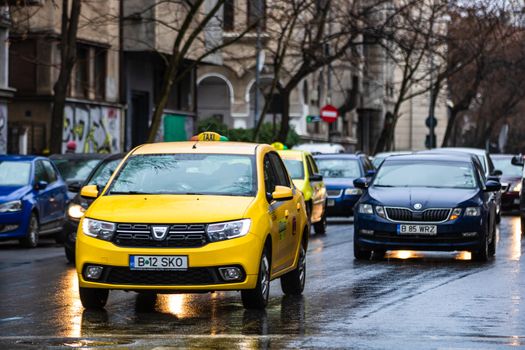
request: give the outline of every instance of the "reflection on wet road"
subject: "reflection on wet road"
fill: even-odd
[[[469,252],[440,253],[405,251],[386,252],[385,258],[367,262],[354,261],[352,247],[352,226],[350,222],[331,223],[327,236],[311,236],[308,258],[307,286],[303,297],[283,297],[278,280],[272,283],[270,304],[265,312],[245,311],[238,293],[184,294],[151,296],[122,292],[112,292],[105,312],[84,312],[77,295],[77,279],[73,267],[66,265],[62,249],[50,243],[35,250],[23,250],[10,243],[0,244],[0,348],[43,346],[57,347],[124,348],[151,348],[157,346],[196,348],[258,349],[263,348],[402,348],[493,348],[503,346],[525,346],[525,268],[521,254],[524,246],[518,217],[504,217],[498,233],[497,254],[495,259],[485,264],[471,262]]]

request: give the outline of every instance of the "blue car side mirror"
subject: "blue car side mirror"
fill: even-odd
[[[353,182],[355,188],[364,189],[368,188],[368,182],[367,178],[357,178],[359,179],[355,179]]]
[[[501,190],[501,183],[498,181],[492,180],[488,180],[485,185],[485,191],[488,192],[496,192]]]
[[[41,190],[45,189],[48,185],[48,182],[44,181],[38,181],[35,185],[35,189],[37,190]]]

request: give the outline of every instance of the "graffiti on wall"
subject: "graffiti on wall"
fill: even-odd
[[[0,104],[0,154],[6,154],[7,152],[7,106],[4,104]]]
[[[121,112],[118,108],[96,106],[74,105],[67,105],[65,109],[64,118],[64,124],[62,146],[62,151],[65,152],[66,148],[66,144],[70,141],[76,141],[76,153],[115,153],[121,151]]]

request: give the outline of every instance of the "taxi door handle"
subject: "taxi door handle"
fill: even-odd
[[[288,218],[289,214],[289,211],[287,210],[285,210],[284,215],[285,218]]]

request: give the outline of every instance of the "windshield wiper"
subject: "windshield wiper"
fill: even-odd
[[[373,185],[373,187],[395,187],[397,186],[389,185]]]

